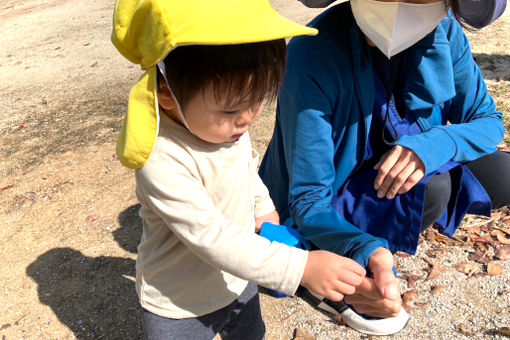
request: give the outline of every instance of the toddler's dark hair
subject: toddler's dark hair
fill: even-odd
[[[184,108],[194,96],[205,89],[208,85],[212,85],[216,100],[221,101],[228,105],[235,105],[240,102],[247,100],[252,104],[261,103],[264,99],[275,100],[284,71],[286,48],[285,39],[271,41],[231,45],[199,45],[181,46],[172,51],[164,60],[169,84],[173,93],[180,104]]]

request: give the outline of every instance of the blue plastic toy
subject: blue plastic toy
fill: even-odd
[[[305,240],[301,234],[295,229],[287,226],[273,224],[268,222],[262,224],[261,230],[259,234],[264,237],[273,242],[274,241],[290,246],[308,250],[312,249],[309,241]]]
[[[287,226],[273,224],[268,222],[262,223],[261,229],[259,235],[266,238],[272,242],[275,241],[286,245],[303,249],[310,250],[311,248],[309,241],[305,240],[301,234],[295,229]],[[272,295],[279,298],[284,297],[288,296],[275,290],[271,290]]]

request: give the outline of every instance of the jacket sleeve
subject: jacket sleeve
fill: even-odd
[[[448,123],[444,125],[438,125],[419,135],[402,137],[397,144],[410,148],[417,154],[424,163],[427,174],[436,170],[445,163],[451,160],[461,163],[469,162],[496,151],[498,145],[504,138],[505,130],[502,120],[502,114],[496,110],[496,105],[488,91],[480,70],[472,57],[468,39],[457,22],[453,19],[444,21],[450,45],[456,94],[451,100],[445,103],[444,110]]]
[[[150,163],[136,173],[137,187],[137,195],[141,203],[164,221],[167,226],[177,238],[197,256],[209,264],[243,279],[251,281],[271,289],[275,289],[289,295],[293,295],[299,286],[306,264],[308,253],[300,249],[269,241],[243,226],[237,225],[223,216],[222,212],[216,207],[203,186],[198,170],[192,165],[192,161],[185,162],[186,156],[182,154],[167,155],[160,167]]]
[[[338,133],[345,133],[346,126],[338,127],[338,131],[333,131],[331,120],[337,96],[342,96],[339,80],[333,68],[327,65],[322,55],[308,48],[289,55],[286,74],[280,90],[278,110],[278,117],[282,132],[286,165],[289,172],[289,202],[291,215],[303,236],[319,247],[353,259],[367,268],[369,257],[378,247],[387,247],[386,241],[372,236],[362,231],[341,217],[331,205],[333,194],[333,186],[336,177],[335,158],[335,147],[332,135]],[[341,150],[347,152],[352,150]]]

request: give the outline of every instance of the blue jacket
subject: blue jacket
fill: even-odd
[[[317,246],[352,258],[365,266],[373,250],[386,245],[385,241],[366,234],[341,217],[331,206],[331,198],[360,166],[365,152],[374,103],[375,92],[371,52],[364,35],[354,21],[349,3],[342,3],[328,10],[313,21],[310,25],[319,29],[319,36],[293,38],[289,45],[286,74],[280,90],[274,134],[260,168],[260,175],[267,186],[282,220],[291,217],[300,232]],[[403,136],[395,143],[413,150],[425,164],[427,175],[451,159],[460,163],[468,162],[495,151],[497,145],[504,137],[502,118],[488,92],[480,71],[472,57],[468,40],[457,21],[450,14],[435,30],[403,53],[402,67],[408,72],[403,91],[407,114],[414,114],[423,133],[411,136]]]

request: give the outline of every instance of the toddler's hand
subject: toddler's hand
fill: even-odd
[[[361,284],[362,280],[366,273],[364,268],[353,260],[327,251],[318,250],[310,252],[308,258],[303,276],[301,282],[303,286],[315,293],[334,301],[339,301],[343,299],[344,295],[354,294],[357,286]]]
[[[258,233],[260,232],[262,224],[266,222],[269,222],[273,224],[279,225],[280,223],[279,215],[276,210],[274,210],[268,214],[259,217],[255,219],[256,223],[256,227],[255,232]]]

